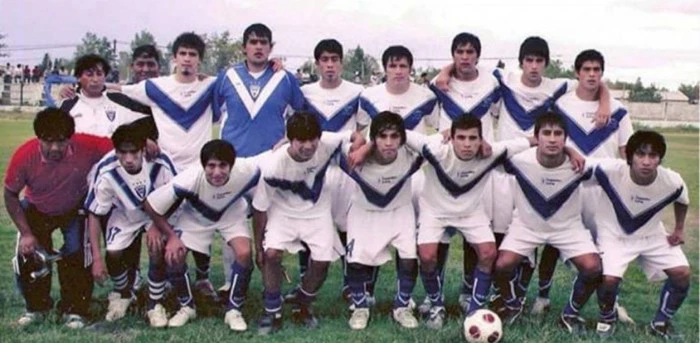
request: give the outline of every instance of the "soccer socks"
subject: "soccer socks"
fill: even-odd
[[[131,281],[129,275],[130,268],[122,261],[114,257],[107,253],[106,258],[107,269],[114,286],[114,291],[120,294],[121,298],[131,298],[132,294],[133,278]]]
[[[415,259],[398,259],[398,269],[397,274],[398,278],[397,293],[394,299],[393,306],[395,308],[407,307],[409,304],[418,273],[417,260]]]
[[[617,282],[613,285],[608,285],[605,283],[600,284],[597,290],[597,295],[599,304],[600,312],[600,321],[608,323],[615,322],[617,321],[617,312],[615,307],[615,303],[619,289],[621,283]]]
[[[310,249],[307,244],[302,242],[303,247],[305,248],[298,252],[299,272],[300,278],[302,278],[306,272],[309,266],[310,261],[311,253]]]
[[[541,257],[539,267],[539,278],[538,285],[539,287],[538,296],[542,298],[549,298],[549,292],[552,285],[552,279],[560,254],[559,250],[549,245],[545,245]]]
[[[470,312],[482,308],[486,303],[491,286],[492,282],[492,278],[491,274],[484,272],[477,268],[474,273],[473,290],[468,310]]]
[[[523,261],[519,267],[518,278],[516,286],[516,293],[517,297],[521,298],[526,296],[529,285],[532,277],[534,273],[534,268],[527,259],[523,259]]]
[[[689,285],[685,286],[685,287],[674,284],[669,278],[665,283],[661,291],[659,307],[654,318],[653,322],[666,322],[670,320],[682,304],[688,293]]]
[[[238,261],[234,261],[231,266],[232,275],[230,280],[231,286],[229,293],[227,308],[227,311],[233,309],[240,310],[244,302],[246,296],[252,270],[252,268],[243,266],[238,263]]]
[[[282,309],[282,298],[280,292],[272,292],[264,291],[263,296],[263,302],[266,313],[279,313]]]
[[[165,293],[166,277],[166,269],[165,264],[156,264],[152,262],[149,262],[148,279],[148,301],[147,306],[148,310],[154,309],[155,305],[161,302],[163,298]]]
[[[579,272],[575,280],[570,298],[562,312],[566,315],[578,315],[581,308],[586,302],[599,285],[601,278],[600,272],[594,273],[587,273]]]
[[[433,306],[444,306],[442,296],[442,279],[438,269],[431,272],[426,272],[421,269],[420,273],[423,284],[428,298]]]
[[[346,270],[349,288],[350,288],[353,302],[356,308],[367,308],[368,306],[366,296],[367,291],[366,288],[367,284],[371,281],[373,275],[374,267],[364,265],[357,263],[348,263]]]
[[[193,297],[186,265],[176,267],[169,272],[169,278],[176,292],[179,302],[182,307],[187,306],[193,307]]]
[[[210,262],[211,259],[210,256],[196,251],[192,250],[192,255],[194,259],[196,268],[196,280],[205,280],[209,278]]]

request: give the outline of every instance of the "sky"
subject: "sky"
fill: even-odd
[[[128,43],[141,30],[146,29],[154,35],[159,45],[165,45],[185,30],[203,33],[230,31],[234,37],[240,37],[245,27],[256,22],[263,22],[273,30],[274,56],[290,56],[285,64],[288,69],[294,69],[312,56],[315,44],[323,38],[336,38],[348,49],[360,45],[369,54],[379,58],[386,47],[397,44],[405,45],[413,52],[416,67],[440,67],[449,61],[451,40],[459,32],[470,32],[480,37],[482,45],[481,66],[490,66],[503,58],[507,68],[516,68],[519,45],[527,36],[538,35],[548,40],[552,59],[561,59],[566,66],[572,66],[577,52],[592,48],[601,51],[606,58],[605,78],[633,82],[638,76],[645,83],[676,89],[680,83],[695,83],[700,81],[700,1],[692,0],[561,0],[555,1],[523,0],[458,1],[438,0],[199,0],[0,0],[0,33],[8,34],[4,41],[12,56],[0,58],[0,63],[39,64],[44,53],[48,51],[52,57],[72,57],[75,47],[87,31]],[[129,49],[128,44],[117,44],[119,50]],[[66,46],[62,48],[48,50],[46,46]]]

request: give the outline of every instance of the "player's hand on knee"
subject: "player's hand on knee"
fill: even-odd
[[[91,270],[92,275],[95,282],[96,282],[101,286],[102,286],[104,281],[108,279],[108,273],[105,265],[101,259],[95,259],[95,260],[92,265]]]
[[[163,238],[161,234],[155,227],[152,227],[147,230],[146,237],[147,245],[150,253],[157,253],[162,251],[163,247]]]
[[[174,235],[170,238],[169,238],[165,246],[165,255],[166,263],[170,265],[178,264],[183,261],[186,253],[186,248],[182,242],[177,236]]]
[[[30,234],[21,234],[19,242],[19,250],[20,254],[24,256],[28,256],[32,255],[38,246],[38,242],[36,238],[33,234],[29,233]]]
[[[72,98],[76,96],[76,91],[73,85],[66,85],[62,86],[59,90],[59,97],[61,100],[66,99]]]

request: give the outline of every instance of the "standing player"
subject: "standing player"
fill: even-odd
[[[289,118],[286,125],[289,144],[275,151],[263,168],[263,175],[257,187],[253,203],[254,213],[253,218],[258,266],[263,270],[264,290],[264,313],[259,322],[258,330],[260,334],[269,334],[281,329],[282,309],[280,289],[282,270],[282,258],[284,251],[295,253],[303,249],[301,242],[305,242],[311,251],[309,267],[291,298],[298,308],[295,315],[308,327],[315,327],[319,324],[310,309],[311,303],[325,280],[330,262],[337,260],[344,252],[333,225],[330,210],[330,192],[324,185],[325,173],[333,159],[340,152],[342,142],[350,139],[349,134],[322,133],[318,120],[310,112],[297,112]]]
[[[512,324],[523,311],[523,304],[515,292],[515,269],[525,257],[533,258],[534,249],[541,244],[547,243],[559,249],[564,259],[569,260],[575,265],[579,273],[575,280],[570,298],[560,317],[560,324],[570,333],[580,333],[584,328],[585,322],[578,312],[598,286],[602,269],[599,256],[590,233],[583,225],[581,218],[582,200],[579,186],[582,181],[589,178],[593,172],[589,169],[582,174],[575,173],[567,163],[567,157],[564,151],[567,134],[565,121],[561,116],[549,112],[538,117],[534,130],[538,142],[538,146],[515,156],[506,162],[506,170],[516,178],[512,185],[515,205],[513,220],[500,247],[495,269],[496,281],[500,286],[500,291],[506,306],[501,313],[504,323]]]
[[[33,281],[31,273],[36,266],[34,252],[40,249],[52,252],[51,232],[60,227],[65,245],[59,250],[63,258],[58,264],[61,300],[59,310],[64,316],[66,326],[72,328],[82,328],[88,315],[93,283],[90,270],[86,268],[91,263],[84,233],[84,217],[79,211],[88,188],[86,181],[91,167],[106,153],[113,148],[109,139],[74,133],[75,125],[71,115],[56,108],[48,108],[38,113],[33,124],[36,137],[26,142],[17,149],[11,158],[5,177],[4,202],[7,211],[18,229],[17,255],[14,259],[18,285],[26,302],[26,313],[18,320],[18,324],[24,326],[42,319],[54,305],[50,296],[51,282],[51,272]],[[20,194],[24,189],[24,199],[20,201]]]
[[[597,328],[598,334],[605,337],[613,334],[617,317],[615,302],[620,283],[630,262],[638,260],[650,281],[668,279],[661,291],[658,309],[650,325],[651,332],[666,339],[675,339],[680,336],[671,323],[671,319],[686,298],[690,284],[691,269],[680,245],[684,243],[684,225],[689,202],[687,186],[679,174],[660,165],[666,152],[666,144],[662,135],[652,131],[638,131],[631,136],[626,146],[626,163],[620,160],[604,160],[595,168],[594,177],[602,189],[603,196],[599,199],[595,217],[598,231],[598,247],[601,252],[604,274],[598,293],[600,309],[600,318]],[[673,231],[668,235],[662,222],[662,209],[673,203],[675,219]]]
[[[348,325],[354,330],[366,329],[370,315],[367,287],[374,277],[374,270],[391,259],[389,248],[393,246],[397,251],[397,292],[393,302],[392,318],[405,328],[415,328],[419,324],[413,314],[410,302],[418,271],[415,233],[416,227],[411,188],[411,176],[420,169],[424,159],[404,146],[406,139],[406,131],[403,120],[400,115],[385,110],[376,115],[372,121],[369,134],[372,144],[371,155],[362,167],[351,170],[345,161],[341,160],[341,166],[357,184],[353,195],[347,223],[348,240],[347,249],[347,275],[354,308]]]
[[[189,285],[189,279],[185,258],[188,250],[209,257],[215,231],[219,232],[229,247],[234,251],[236,259],[231,267],[233,271],[225,318],[225,323],[234,331],[247,331],[247,325],[241,313],[252,271],[250,234],[246,222],[246,205],[243,196],[257,184],[260,174],[256,159],[251,158],[236,159],[236,152],[231,144],[222,140],[212,140],[202,147],[200,155],[201,166],[193,166],[177,176],[168,184],[158,189],[149,195],[145,205],[146,212],[150,215],[156,226],[167,238],[165,257],[170,269],[170,278],[179,298],[180,309],[168,322],[168,326],[173,327],[183,326],[190,320],[196,318],[195,305]],[[181,212],[173,226],[167,221],[168,209],[184,201]]]
[[[132,53],[132,61],[130,65],[131,69],[131,79],[128,84],[135,84],[148,79],[160,77],[160,53],[154,45],[146,44],[135,48]]]

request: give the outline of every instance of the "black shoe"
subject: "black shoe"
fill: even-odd
[[[488,308],[497,313],[501,312],[505,310],[505,302],[502,296],[501,296],[497,294],[497,295],[492,296],[489,301]],[[467,308],[463,309],[463,310],[466,315],[466,309]],[[468,308],[468,302],[467,304],[466,308],[467,306]]]
[[[318,328],[319,324],[318,320],[313,313],[313,311],[307,306],[296,306],[292,310],[292,317],[294,322],[300,324],[304,326],[308,329],[314,329]]]
[[[605,339],[610,337],[614,334],[616,327],[616,322],[611,322],[599,321],[596,326],[596,332],[601,339]]]
[[[265,312],[258,322],[258,335],[267,335],[275,333],[281,330],[282,324],[282,316],[281,312],[269,313]]]
[[[676,332],[675,328],[669,320],[665,322],[651,322],[649,328],[650,326],[650,332],[654,335],[660,336],[666,340],[675,340],[682,339],[684,336]]]
[[[581,316],[577,315],[567,315],[562,313],[560,317],[559,324],[564,329],[571,334],[579,335],[585,332],[585,320]]]
[[[515,323],[522,313],[523,311],[523,307],[521,306],[515,309],[504,307],[500,312],[496,312],[501,318],[503,324],[506,325],[511,325]]]

